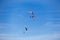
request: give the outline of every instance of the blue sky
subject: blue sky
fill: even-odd
[[[60,35],[60,1],[58,0],[0,0],[0,36],[3,36],[1,37],[0,38],[0,39],[7,40],[19,40],[19,38],[23,37],[22,38],[21,40],[25,40],[23,39],[30,40],[59,40],[60,38],[59,39]],[[32,10],[34,13],[36,17],[35,19],[30,18],[31,15],[27,12],[30,10]],[[24,27],[27,26],[28,30],[25,34],[22,32],[25,32]],[[16,39],[14,38],[17,37]],[[35,38],[37,39],[34,39]]]

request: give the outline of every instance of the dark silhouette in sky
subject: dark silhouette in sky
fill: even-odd
[[[31,10],[29,10],[30,15],[31,14],[30,18],[35,18],[34,12]]]
[[[27,27],[25,27],[26,32],[27,31]]]

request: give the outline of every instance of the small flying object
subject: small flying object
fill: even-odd
[[[29,10],[29,13],[33,15],[34,15],[33,11],[31,10]]]
[[[25,34],[27,31],[27,27],[24,27],[24,29],[23,33]]]
[[[30,15],[31,14],[30,18],[35,18],[34,12],[31,10],[29,10]]]
[[[27,27],[25,27],[26,32],[27,31]]]

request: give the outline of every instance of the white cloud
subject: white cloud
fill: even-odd
[[[6,24],[0,23],[0,28],[4,28],[8,26],[8,24]]]
[[[0,28],[12,28],[10,29],[17,27],[16,25],[18,24],[10,24],[4,23],[0,23]]]
[[[56,34],[49,34],[39,35],[31,36],[21,37],[16,34],[0,34],[0,38],[6,40],[53,40],[59,38],[60,38],[60,33]]]
[[[47,19],[52,21],[53,20],[58,20],[56,21],[60,20],[60,18],[49,18]],[[58,14],[58,16],[59,16],[59,15]]]
[[[44,24],[44,26],[49,27],[60,27],[60,24],[54,24],[54,22],[48,22]]]

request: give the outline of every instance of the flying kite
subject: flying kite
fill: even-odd
[[[29,10],[30,15],[31,14],[30,18],[35,18],[34,12],[31,10]]]
[[[29,10],[29,13],[33,15],[34,15],[33,11],[31,10]]]

